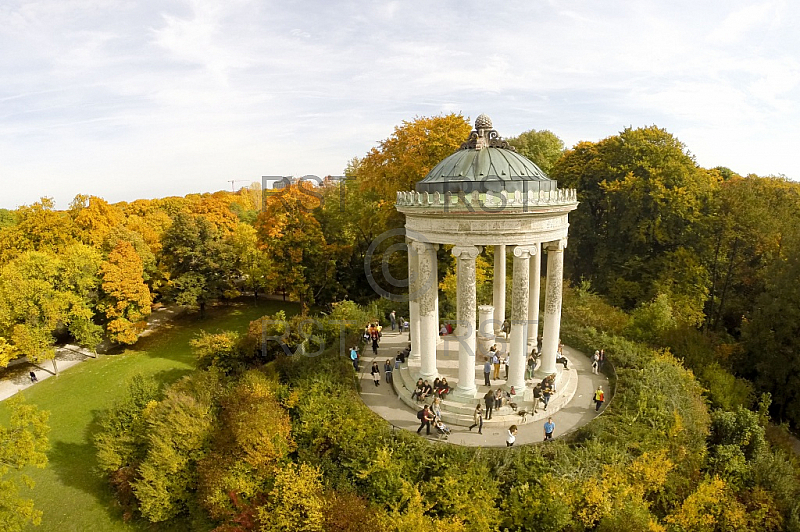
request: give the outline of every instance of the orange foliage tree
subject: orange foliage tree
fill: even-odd
[[[143,280],[143,262],[131,244],[121,240],[109,254],[108,258],[101,267],[102,287],[105,297],[99,306],[109,321],[106,327],[110,339],[115,342],[129,344],[135,343],[139,334],[146,326],[145,318],[151,313],[152,294]]]

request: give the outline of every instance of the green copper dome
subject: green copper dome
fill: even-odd
[[[469,193],[476,190],[480,192],[499,192],[504,190],[508,192],[549,191],[558,189],[556,181],[551,179],[534,163],[518,153],[492,129],[491,119],[482,113],[476,120],[475,129],[458,151],[443,160],[423,179],[416,184],[416,192]]]

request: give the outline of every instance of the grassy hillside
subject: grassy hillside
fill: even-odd
[[[263,301],[257,305],[249,302],[217,307],[201,320],[195,315],[180,318],[163,327],[122,354],[105,356],[84,362],[62,373],[59,377],[45,380],[24,392],[27,401],[51,412],[50,421],[51,425],[49,463],[46,469],[28,471],[36,484],[33,493],[36,507],[44,511],[42,526],[32,529],[46,531],[98,531],[108,532],[153,529],[145,526],[123,523],[120,512],[115,510],[106,484],[93,472],[96,462],[92,440],[98,415],[125,392],[130,378],[137,373],[153,376],[163,383],[172,382],[189,373],[195,366],[188,342],[202,329],[212,332],[223,330],[246,331],[249,321],[284,308],[288,314],[297,310],[295,305],[281,302]],[[6,419],[5,406],[0,403],[0,419]]]

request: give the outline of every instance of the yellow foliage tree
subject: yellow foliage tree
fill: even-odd
[[[121,241],[109,254],[108,258],[101,267],[102,289],[106,296],[99,306],[109,320],[106,328],[111,340],[120,343],[131,344],[136,342],[139,334],[146,326],[146,318],[151,312],[152,297],[148,288],[143,279],[143,262],[129,242]]]
[[[717,477],[707,479],[700,484],[694,493],[685,499],[677,511],[667,516],[666,521],[669,532],[731,532],[752,530],[745,506],[736,499],[730,486],[723,480]]]
[[[81,232],[82,240],[97,247],[101,245],[110,231],[123,222],[124,218],[122,211],[117,207],[111,205],[101,198],[90,195],[84,204],[84,196],[78,196],[73,203],[73,212],[75,224]]]
[[[258,518],[261,532],[289,531],[298,532],[324,532],[324,496],[320,470],[305,463],[298,464],[290,463],[276,471],[273,489],[269,492],[268,502],[258,508]]]

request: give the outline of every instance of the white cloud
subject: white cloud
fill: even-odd
[[[716,6],[687,2],[659,5],[624,0],[611,6],[587,2],[533,3],[513,0],[489,9],[484,2],[303,3],[236,0],[227,2],[20,1],[0,7],[0,131],[0,207],[13,207],[50,194],[63,208],[76,192],[98,194],[112,201],[227,188],[227,179],[258,179],[261,174],[338,174],[352,157],[361,156],[405,118],[456,111],[472,118],[485,111],[503,136],[533,128],[550,129],[570,143],[607,137],[627,126],[658,124],[681,137],[702,164],[726,165],[740,171],[800,176],[800,164],[783,153],[798,143],[800,44],[796,31],[799,10],[792,2],[736,3]]]

